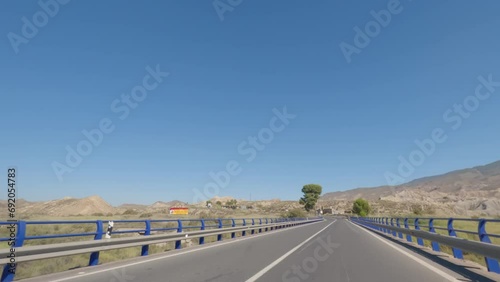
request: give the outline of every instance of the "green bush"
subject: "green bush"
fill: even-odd
[[[305,211],[301,209],[295,209],[291,210],[282,214],[281,217],[284,218],[303,218],[307,217],[307,215]]]
[[[371,210],[370,206],[367,200],[360,198],[359,198],[353,203],[353,207],[352,209],[353,213],[358,215],[362,217],[368,216]]]

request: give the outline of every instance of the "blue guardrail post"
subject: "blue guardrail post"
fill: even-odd
[[[231,219],[232,223],[232,227],[236,227],[235,220],[233,219]],[[231,238],[235,238],[236,234],[237,233],[233,232],[231,234]]]
[[[415,218],[414,223],[415,230],[420,230],[419,219],[420,218]],[[424,243],[422,238],[418,238],[417,236],[417,241],[418,245],[423,246],[424,246]]]
[[[389,223],[389,219],[387,216],[385,219],[385,225],[389,226],[390,224]],[[391,234],[393,232],[389,229],[386,229],[387,233],[387,234]]]
[[[222,219],[218,219],[218,228],[222,229],[223,227]],[[222,241],[223,236],[221,235],[223,234],[219,234],[217,237],[217,241]]]
[[[434,226],[434,220],[432,217],[429,221],[429,231],[432,233],[436,233]],[[440,252],[440,247],[438,243],[433,241],[431,243],[433,251]]]
[[[406,218],[404,220],[404,224],[405,228],[409,230],[410,229],[409,227],[408,220],[410,219]],[[412,236],[407,234],[406,237],[408,242],[412,242]]]
[[[94,239],[95,240],[100,240],[102,239],[103,229],[103,224],[102,220],[97,220],[96,223],[96,233]],[[89,261],[89,266],[93,266],[98,265],[99,261],[99,253],[98,251],[96,252],[91,253]]]
[[[24,221],[18,221],[16,225],[17,225],[16,237],[14,243],[14,247],[16,248],[21,247],[23,246],[26,235],[26,222]],[[3,269],[1,280],[3,282],[10,282],[14,280],[15,275],[17,268],[17,263],[12,264],[14,265],[9,264],[5,265]]]
[[[205,230],[205,220],[203,219],[201,219],[201,226],[200,230]],[[200,237],[199,240],[199,244],[202,245],[205,243],[205,239],[204,237]]]
[[[396,221],[397,227],[400,228],[401,228],[400,222],[400,218],[397,218]],[[403,239],[403,234],[402,232],[398,232],[398,237],[401,239]]]
[[[447,227],[449,236],[457,237],[457,235],[453,227],[453,218],[450,218],[448,221]],[[456,248],[452,248],[453,254],[455,258],[459,259],[463,259],[463,255],[462,250]]]
[[[255,221],[252,217],[252,226],[255,225]],[[255,234],[255,229],[252,229],[251,232],[252,235]]]
[[[179,219],[178,221],[177,219],[178,225],[177,233],[182,233],[183,228],[182,223],[183,222]],[[175,249],[181,249],[182,247],[181,240],[177,240],[175,243]]]
[[[391,218],[390,221],[390,225],[393,227],[395,227],[394,222],[394,218]],[[397,232],[396,231],[392,231],[392,234],[395,238],[397,236]]]
[[[245,236],[246,236],[246,232],[244,229],[242,232],[242,237]],[[246,221],[247,220],[243,219],[243,225],[241,226],[246,226]]]
[[[144,236],[149,236],[151,233],[151,222],[150,220],[146,220],[145,223],[145,231]],[[147,256],[149,252],[149,245],[143,245],[141,251],[141,256]]]
[[[491,241],[486,231],[486,225],[487,221],[484,219],[480,219],[478,226],[478,232],[479,238],[481,242],[490,243],[491,245]],[[499,262],[496,260],[491,258],[485,257],[485,261],[487,266],[488,271],[498,273],[500,273],[500,269]]]

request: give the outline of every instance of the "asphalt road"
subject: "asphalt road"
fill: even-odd
[[[249,282],[254,281],[263,282],[276,281],[289,282],[312,281],[330,281],[347,282],[368,281],[397,282],[472,281],[460,275],[373,233],[343,219],[337,219],[275,231],[186,249],[171,251],[167,253],[88,268],[79,269],[53,275],[24,280],[29,282],[54,281],[69,281],[80,282],[89,281],[122,282],[134,281],[149,282],[231,282],[240,281]]]

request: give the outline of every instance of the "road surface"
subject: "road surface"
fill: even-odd
[[[249,282],[255,281],[260,282],[280,281],[285,282],[318,281],[353,282],[364,281],[400,282],[485,281],[495,281],[471,279],[454,272],[379,235],[356,225],[344,219],[338,218],[312,224],[284,229],[180,250],[170,251],[166,253],[93,267],[73,270],[62,273],[25,280],[31,282],[58,281],[88,282],[92,281],[121,282],[135,281],[148,282],[232,282],[238,281]]]

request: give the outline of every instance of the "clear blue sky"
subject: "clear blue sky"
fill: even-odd
[[[253,1],[245,0],[220,20],[211,1],[73,1],[61,6],[34,37],[19,45],[17,55],[8,37],[10,31],[22,37],[23,17],[33,22],[33,15],[42,10],[37,1],[3,1],[0,5],[0,94],[2,98],[0,152],[1,182],[6,184],[6,169],[11,165],[18,166],[18,197],[30,200],[47,200],[66,196],[83,197],[98,194],[114,205],[126,202],[147,203],[177,199],[192,202],[194,189],[201,189],[211,181],[209,171],[222,171],[230,160],[238,161],[242,170],[219,194],[252,199],[299,199],[302,184],[321,183],[325,192],[387,184],[384,173],[397,170],[400,155],[407,157],[416,147],[413,141],[430,137],[433,129],[443,128],[448,137],[407,180],[500,160],[500,87],[455,131],[443,118],[443,113],[475,92],[479,74],[500,81],[500,3],[496,1],[401,1],[402,12],[393,15],[389,24],[348,63],[339,46],[342,41],[354,45],[355,26],[363,27],[372,19],[371,10],[387,9],[387,1]],[[102,118],[109,118],[116,128],[70,173],[65,174],[60,182],[51,166],[54,161],[64,164],[67,145],[74,148],[84,137],[81,131],[97,128]],[[267,126],[273,115],[272,109],[285,107],[296,116],[250,163],[238,151],[238,145]],[[170,73],[123,121],[110,107],[113,101],[142,83],[148,65]]]

